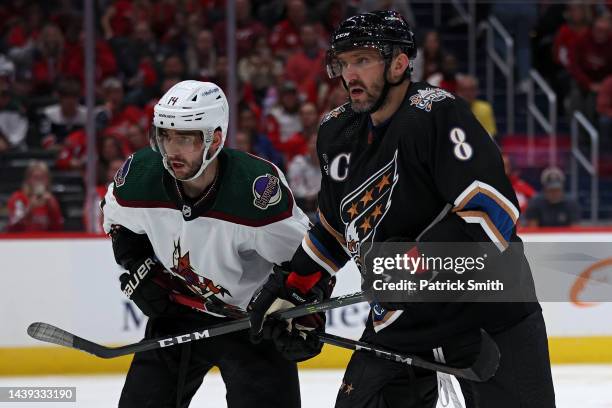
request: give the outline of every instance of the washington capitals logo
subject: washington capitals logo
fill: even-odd
[[[182,254],[181,247],[179,239],[174,245],[172,272],[182,278],[187,286],[193,291],[206,298],[207,298],[213,295],[232,296],[228,290],[219,285],[215,285],[213,281],[196,273],[190,262],[189,252]]]
[[[434,88],[427,88],[424,90],[418,90],[418,94],[412,95],[410,98],[411,106],[415,106],[420,109],[430,112],[432,108],[433,103],[441,101],[447,98],[455,99],[455,97],[450,93],[442,89]]]
[[[359,261],[365,254],[360,254],[360,248],[363,243],[373,239],[378,225],[384,217],[391,205],[391,197],[393,189],[397,182],[399,177],[397,173],[397,149],[393,159],[370,177],[356,189],[345,197],[341,203],[341,217],[345,227],[345,237],[347,248],[353,258],[360,265]]]

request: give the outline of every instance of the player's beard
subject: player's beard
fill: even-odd
[[[365,98],[361,98],[361,101],[356,101],[351,97],[349,91],[349,96],[351,104],[351,108],[358,113],[365,113],[369,112],[376,103],[381,95],[384,85],[382,81],[373,83],[370,87],[366,88],[364,84],[357,81],[349,84],[349,88],[353,86],[359,86],[363,91]]]
[[[181,158],[173,159],[180,162],[184,165],[183,166],[178,174],[177,172],[178,169],[173,168],[170,163],[172,169],[176,178],[180,180],[187,180],[193,177],[199,171],[203,161],[202,157],[194,161],[189,161]],[[169,158],[169,163],[172,162]]]

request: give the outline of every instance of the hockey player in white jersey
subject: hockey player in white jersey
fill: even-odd
[[[169,90],[154,108],[152,146],[130,156],[118,172],[103,201],[104,229],[111,236],[115,259],[126,271],[120,278],[122,291],[149,317],[145,338],[169,335],[226,321],[224,317],[201,312],[207,302],[244,309],[254,293],[269,276],[274,265],[288,261],[308,228],[308,219],[296,205],[282,173],[276,166],[257,157],[223,147],[228,127],[228,103],[222,90],[215,84],[196,81],[183,81]],[[187,407],[206,374],[214,365],[219,368],[226,385],[228,407],[300,407],[296,361],[311,357],[320,351],[320,344],[300,341],[299,333],[288,333],[284,344],[266,341],[253,345],[244,331],[166,349],[137,353],[131,365],[119,402],[119,407]]]

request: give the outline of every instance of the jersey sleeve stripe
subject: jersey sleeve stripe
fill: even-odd
[[[375,316],[374,309],[372,309],[373,321],[373,328],[376,333],[389,326],[399,318],[403,312],[403,310],[398,310],[386,311],[383,317]]]
[[[304,250],[308,255],[311,258],[320,266],[324,269],[331,275],[335,275],[339,268],[329,257],[324,256],[317,246],[314,244],[309,235],[305,235],[303,239],[301,245]]]
[[[333,236],[334,236],[339,243],[344,247],[346,243],[344,237],[331,226],[327,221],[325,217],[321,211],[320,212],[320,208],[317,212],[317,218],[321,223],[321,224],[325,229],[328,232]]]
[[[511,238],[513,230],[515,224],[506,211],[498,205],[498,203],[489,196],[484,194],[476,194],[463,209],[465,211],[482,211],[487,214],[489,218],[505,240],[509,240]]]
[[[519,217],[519,212],[517,208],[502,194],[498,190],[486,183],[476,180],[469,186],[456,198],[453,211],[457,212],[458,211],[474,209],[475,208],[473,199],[479,195],[489,197],[500,209],[504,211],[515,225]],[[491,207],[481,209],[483,209],[488,212]]]
[[[466,222],[469,223],[476,223],[480,224],[486,234],[502,253],[508,246],[508,242],[502,235],[490,218],[488,214],[482,211],[465,211],[456,213]]]

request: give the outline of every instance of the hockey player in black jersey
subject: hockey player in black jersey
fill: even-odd
[[[413,34],[402,16],[392,11],[378,11],[347,18],[333,34],[327,60],[327,70],[331,77],[340,77],[349,92],[350,101],[328,113],[323,119],[319,131],[317,148],[323,176],[319,198],[318,222],[310,229],[293,257],[288,277],[273,276],[250,304],[253,338],[273,331],[260,328],[278,324],[264,318],[281,300],[300,301],[321,278],[334,274],[351,258],[359,261],[361,249],[365,243],[386,241],[398,237],[408,241],[437,242],[487,242],[496,245],[502,263],[511,251],[506,250],[511,242],[520,243],[515,227],[519,214],[516,197],[506,176],[499,150],[464,102],[448,92],[425,83],[410,81],[411,63],[416,53]],[[481,327],[491,335],[501,351],[500,365],[494,377],[483,383],[459,380],[467,407],[524,408],[549,408],[555,406],[545,326],[539,304],[534,301],[509,303],[408,303],[373,305],[362,340],[392,349],[446,362],[454,366],[469,366],[478,351]],[[434,407],[439,394],[436,374],[391,362],[357,351],[352,356],[337,397],[336,406],[356,408],[409,407]],[[522,251],[516,273],[521,285],[534,286]],[[444,400],[454,396],[447,377],[439,375]]]

